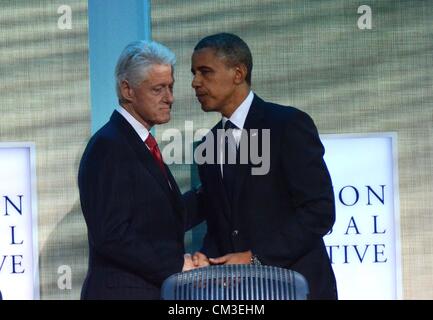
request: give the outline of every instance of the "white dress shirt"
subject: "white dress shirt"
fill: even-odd
[[[130,124],[141,138],[143,142],[145,142],[149,134],[149,130],[141,123],[136,119],[125,109],[121,106],[120,106],[115,109],[130,123]],[[169,180],[167,180],[168,183],[171,189],[173,189]],[[148,149],[150,148],[145,144]]]
[[[120,106],[115,109],[128,121],[128,122],[134,129],[143,141],[144,142],[145,142],[149,134],[149,132],[145,126],[136,119],[125,109],[121,106]]]
[[[245,121],[252,103],[254,96],[253,92],[251,90],[248,95],[245,99],[234,112],[230,117],[231,118],[222,117],[222,129],[228,119],[235,125],[236,125],[237,129],[233,129],[233,135],[235,139],[237,146],[239,146],[242,130],[244,127]],[[220,156],[220,166],[221,172],[223,175],[223,154],[221,151]],[[223,143],[225,141],[221,140],[220,150],[224,149]]]

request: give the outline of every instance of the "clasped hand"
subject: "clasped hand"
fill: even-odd
[[[227,254],[223,256],[215,258],[209,258],[204,254],[200,252],[196,252],[192,257],[191,254],[184,254],[184,265],[182,271],[186,271],[191,270],[196,268],[205,267],[211,265],[234,264],[250,264],[252,255],[252,251],[246,251],[242,252],[239,252]]]

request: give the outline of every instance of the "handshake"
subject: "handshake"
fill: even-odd
[[[252,257],[252,253],[250,250],[248,251],[232,253],[220,257],[214,258],[210,258],[201,252],[197,252],[192,255],[188,253],[184,254],[184,263],[182,271],[187,271],[202,267],[205,267],[210,265],[233,264],[250,264]]]

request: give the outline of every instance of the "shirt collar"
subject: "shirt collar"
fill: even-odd
[[[149,132],[146,127],[142,124],[136,119],[125,109],[121,106],[118,106],[116,109],[128,122],[134,129],[144,142],[147,138],[149,134]]]
[[[240,129],[243,129],[245,122],[247,116],[254,97],[254,95],[252,91],[250,91],[248,95],[245,99],[234,112],[229,119],[223,116],[222,119],[222,126],[224,127],[226,121],[229,120]]]

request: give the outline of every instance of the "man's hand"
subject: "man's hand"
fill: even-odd
[[[192,258],[194,266],[195,267],[205,267],[210,265],[209,260],[207,256],[200,252],[195,252]]]
[[[192,259],[191,254],[187,253],[188,254],[184,254],[184,264],[182,270],[183,271],[188,271],[194,269],[194,264]]]
[[[252,253],[251,251],[247,251],[243,252],[232,253],[216,258],[209,258],[209,260],[211,264],[249,264],[251,263]]]

